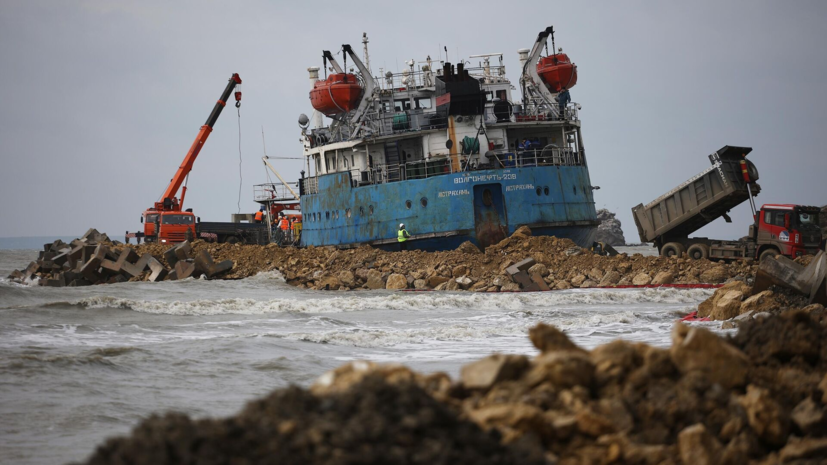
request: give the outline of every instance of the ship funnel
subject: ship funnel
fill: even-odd
[[[315,84],[319,79],[319,72],[320,68],[315,66],[307,68],[309,74],[310,86],[311,92],[314,88]],[[312,118],[313,125],[315,129],[323,127],[323,123],[322,114],[318,111],[314,111]]]

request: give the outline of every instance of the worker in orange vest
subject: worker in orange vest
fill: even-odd
[[[289,241],[289,222],[283,213],[280,213],[280,217],[279,221],[278,226],[281,231],[282,241],[284,243]]]
[[[263,206],[255,215],[254,219],[255,223],[262,223],[264,218],[264,215]]]

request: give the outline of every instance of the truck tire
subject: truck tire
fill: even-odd
[[[773,248],[767,248],[760,253],[759,258],[759,263],[761,263],[766,257],[778,255],[780,253],[777,249]]]
[[[225,243],[232,244],[236,244],[240,242],[240,239],[236,236],[231,236],[227,238],[226,237]]]
[[[672,257],[674,256],[679,257],[686,251],[683,245],[677,242],[671,242],[664,245],[661,249],[661,255],[665,257]]]
[[[709,259],[709,247],[705,244],[696,243],[690,246],[687,250],[687,254],[692,260]]]

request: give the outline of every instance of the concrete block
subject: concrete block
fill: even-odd
[[[182,260],[180,260],[175,264],[176,279],[184,279],[189,277],[193,275],[196,268],[194,263]]]
[[[101,268],[104,272],[108,272],[110,274],[120,274],[121,270],[121,266],[115,261],[107,259],[103,259],[101,262]]]
[[[795,290],[803,294],[801,283],[797,283],[797,278],[803,273],[804,267],[784,256],[778,255],[764,258],[759,266],[752,291],[753,295],[761,292],[773,285],[779,286]]]
[[[169,281],[173,281],[178,279],[176,269],[171,269],[173,270],[170,270],[165,279]]]
[[[517,263],[506,268],[506,272],[513,276],[521,271],[527,272],[532,266],[536,264],[535,260],[531,258],[526,259],[521,261]]]
[[[84,263],[86,262],[90,259],[95,255],[95,251],[97,246],[93,245],[85,245],[83,248],[83,252],[80,260]]]
[[[59,253],[61,249],[65,248],[67,245],[66,243],[59,239],[58,239],[51,244],[48,250],[57,253]]]
[[[122,267],[124,263],[129,263],[131,264],[136,262],[139,258],[138,254],[132,248],[126,247],[121,252],[116,262]]]
[[[156,282],[161,281],[165,278],[169,271],[158,261],[153,257],[150,256],[147,265],[151,271],[151,273],[146,279],[147,281]]]
[[[141,271],[144,271],[148,265],[149,261],[154,259],[154,257],[149,253],[144,253],[136,263],[135,261],[135,266],[141,269]]]
[[[206,275],[210,278],[226,272],[232,269],[234,262],[231,260],[225,260],[218,263],[213,264]]]
[[[63,273],[59,273],[52,278],[44,280],[45,281],[44,285],[48,287],[64,287],[66,284]]]
[[[19,270],[14,269],[12,272],[7,278],[10,280],[17,281],[21,281],[25,280],[24,273]]]
[[[66,251],[68,252],[63,252],[58,254],[53,257],[53,262],[59,265],[62,265],[68,261],[70,251]]]
[[[104,244],[98,244],[95,249],[94,252],[94,256],[100,259],[101,260],[106,259],[109,252],[109,247]]]
[[[81,267],[80,272],[83,277],[91,283],[97,283],[101,278],[101,276],[98,270],[99,270],[102,260],[96,257],[92,257]]]
[[[67,287],[75,287],[88,286],[93,284],[83,278],[79,278],[71,281],[67,284]]]
[[[38,263],[34,261],[32,261],[23,272],[24,276],[24,280],[27,279],[31,279],[32,276],[38,271],[39,267],[40,267]]]
[[[42,260],[40,261],[39,262],[39,267],[37,271],[40,272],[50,272],[55,264],[50,260]]]
[[[42,260],[47,260],[51,261],[58,254],[52,251],[45,251],[42,256]]]
[[[540,275],[534,274],[529,276],[531,277],[530,278],[534,284],[538,287],[538,290],[543,291],[548,291],[549,289],[548,285],[547,284]]]
[[[84,245],[77,245],[72,248],[69,253],[69,257],[75,260],[81,260],[83,256]]]
[[[176,247],[171,247],[164,252],[164,258],[170,267],[174,267],[179,259],[176,253]]]
[[[85,234],[81,236],[81,239],[88,241],[96,241],[97,243],[97,239],[100,235],[100,232],[98,231],[94,228],[89,228]]]
[[[206,250],[202,250],[196,255],[194,264],[195,262],[196,271],[202,274],[207,274],[209,277],[209,271],[215,264],[210,254]]]

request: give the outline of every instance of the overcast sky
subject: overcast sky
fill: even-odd
[[[298,114],[311,113],[306,67],[321,65],[321,49],[338,50],[343,42],[359,47],[362,31],[369,33],[372,68],[396,69],[404,60],[439,56],[440,45],[448,47],[449,58],[502,51],[510,80],[518,80],[517,49],[530,47],[539,31],[553,24],[557,42],[579,67],[579,81],[570,94],[582,106],[583,134],[593,184],[603,188],[595,193],[596,206],[617,212],[630,243],[638,240],[629,209],[651,200],[708,166],[707,155],[725,145],[751,146],[763,190],[757,202],[827,205],[827,1],[769,2],[555,2],[549,1],[381,2],[355,7],[359,2],[73,1],[4,0],[0,5],[0,60],[3,88],[0,111],[0,236],[78,235],[93,226],[119,239],[125,230],[138,230],[140,213],[160,197],[232,73],[238,72],[244,81],[241,114],[242,178],[241,211],[253,212],[252,185],[268,181],[261,161],[263,125],[270,156],[300,157]],[[237,208],[239,184],[238,121],[235,108],[228,105],[196,162],[190,178],[186,204],[205,220],[228,221]],[[747,233],[749,208],[746,202],[732,212],[733,224],[717,221],[697,234],[735,239]],[[285,178],[297,180],[303,162],[289,159],[276,165]]]

